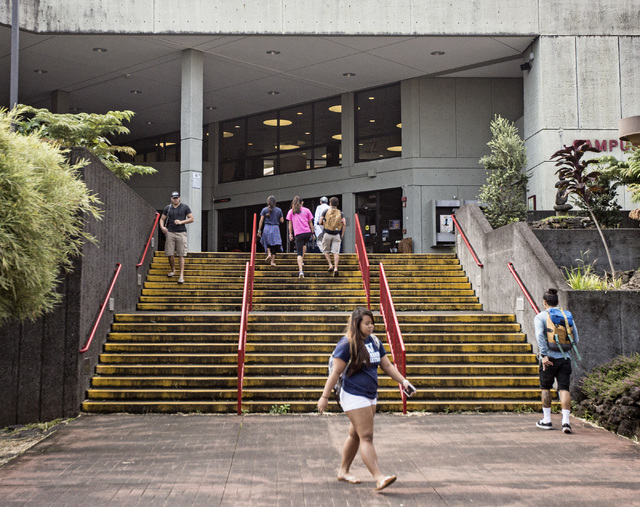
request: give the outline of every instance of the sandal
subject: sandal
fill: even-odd
[[[173,277],[175,275],[174,271],[172,271],[168,273],[167,276],[168,277]]]
[[[182,284],[184,283],[184,279],[183,278],[179,278],[178,283],[178,284]]]
[[[346,482],[350,484],[360,484],[361,482],[359,479],[352,475],[349,475],[345,476],[338,476],[337,479],[339,481]]]
[[[331,272],[334,268],[333,264],[332,266],[331,264],[328,268],[328,271]]]
[[[301,271],[298,276],[300,277],[298,278],[304,278],[304,273]]]
[[[374,489],[377,491],[381,491],[395,482],[397,478],[395,475],[391,475],[393,476],[389,476],[385,477],[381,483],[377,484],[377,487]]]

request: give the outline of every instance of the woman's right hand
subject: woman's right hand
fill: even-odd
[[[320,415],[325,411],[328,406],[329,400],[327,397],[322,396],[318,401],[317,408]]]

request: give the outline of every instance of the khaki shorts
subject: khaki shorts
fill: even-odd
[[[165,254],[170,257],[176,255],[179,257],[186,257],[188,249],[187,248],[187,232],[177,233],[171,232],[167,232],[166,238],[165,249]]]
[[[341,243],[342,239],[340,234],[330,234],[325,232],[323,236],[322,243],[322,253],[328,253],[339,254],[340,252]]]

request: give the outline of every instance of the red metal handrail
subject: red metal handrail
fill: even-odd
[[[97,330],[99,324],[103,315],[108,302],[122,267],[122,263],[117,263],[114,275],[106,296],[103,302],[98,316],[95,322],[89,337],[84,347],[80,349],[79,353],[85,353],[89,348],[91,344]]]
[[[452,214],[452,218],[456,228],[460,234],[462,238],[470,252],[474,260],[481,269],[483,265],[479,260],[476,254],[463,231],[455,217],[455,214]]]
[[[237,414],[241,416],[242,410],[242,396],[245,365],[246,339],[248,324],[248,315],[252,308],[254,278],[256,249],[256,225],[257,217],[254,213],[252,232],[252,241],[250,261],[246,263],[241,314],[237,362],[238,360],[238,367],[237,372],[238,376],[237,385]]]
[[[155,220],[148,239],[146,243],[144,251],[140,260],[136,265],[136,269],[137,268],[141,267],[143,263],[147,253],[149,246],[154,234],[160,217],[160,213],[156,212]]]
[[[370,267],[363,236],[358,216],[356,213],[355,218],[355,233],[356,231],[355,247],[358,258],[359,268],[362,274],[363,280],[363,285],[366,295],[368,309],[371,309],[370,271]]]
[[[509,262],[508,267],[515,279],[520,288],[523,292],[529,303],[533,309],[537,314],[541,312],[531,297],[528,291],[522,282],[519,276],[513,267],[513,263]]]
[[[394,364],[401,374],[406,378],[406,352],[396,313],[384,268],[382,263],[380,263],[380,309],[385,325],[387,340],[390,346]],[[403,414],[407,413],[407,404],[406,395],[401,387],[399,387],[402,399],[403,407]]]

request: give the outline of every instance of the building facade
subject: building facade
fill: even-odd
[[[449,214],[459,205],[476,200],[486,175],[478,160],[488,153],[491,120],[498,114],[516,123],[526,144],[531,178],[528,190],[529,209],[551,210],[555,202],[555,165],[548,160],[553,152],[576,139],[589,139],[606,153],[623,159],[626,147],[618,138],[618,120],[640,114],[640,75],[635,68],[640,56],[639,13],[636,0],[437,0],[321,2],[310,0],[258,0],[246,2],[193,0],[79,1],[19,0],[20,45],[18,101],[57,112],[131,110],[137,114],[124,141],[138,150],[136,161],[159,169],[157,175],[132,178],[129,184],[156,209],[163,209],[172,190],[179,188],[200,226],[189,228],[190,250],[247,250],[253,215],[273,194],[284,211],[295,194],[313,209],[321,196],[338,196],[348,221],[346,251],[354,249],[354,218],[357,213],[370,251],[394,251],[400,239],[412,237],[415,252],[437,252],[452,247]],[[12,0],[1,0],[0,5],[0,75],[10,75]],[[9,106],[9,77],[0,81],[0,105]],[[623,191],[619,200],[625,210],[633,207]]]

